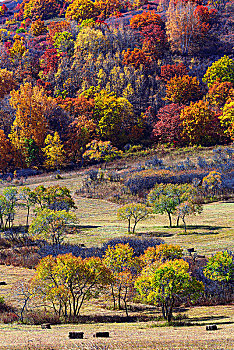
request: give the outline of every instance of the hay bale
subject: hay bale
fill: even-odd
[[[109,337],[109,332],[95,332],[97,333],[92,336],[97,338],[100,337],[105,337],[105,338]]]
[[[217,325],[215,324],[211,324],[213,325],[207,325],[206,328],[207,331],[213,330],[217,330]]]
[[[69,336],[67,336],[71,339],[83,339],[84,332],[69,332]]]

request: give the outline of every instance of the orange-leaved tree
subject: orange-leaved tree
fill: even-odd
[[[10,91],[16,88],[16,79],[15,81],[13,72],[9,71],[6,69],[0,69],[0,99],[4,97],[6,95],[10,93]]]
[[[0,171],[4,172],[8,170],[13,164],[13,159],[14,157],[11,143],[10,142],[6,137],[6,136],[3,130],[0,129],[0,156],[1,154],[0,161]]]
[[[202,94],[201,88],[198,79],[195,77],[190,77],[189,75],[185,75],[183,76],[176,76],[172,78],[167,82],[166,89],[166,95],[165,99],[174,103],[185,104],[186,104],[191,101],[195,101],[201,98]]]
[[[183,126],[182,136],[187,144],[198,145],[202,145],[204,146],[213,145],[220,142],[220,141],[224,140],[224,132],[221,126],[218,113],[212,109],[207,101],[201,100],[195,103],[191,102],[190,105],[184,108],[181,113],[182,126]]]
[[[34,86],[30,83],[26,83],[21,85],[19,90],[15,90],[11,91],[11,97],[10,102],[11,106],[15,109],[15,119],[13,123],[9,137],[12,143],[16,149],[23,151],[25,147],[25,139],[33,139],[39,148],[43,147],[45,138],[48,132],[48,125],[46,115],[50,109],[54,102],[52,98],[47,96],[44,90],[36,86]]]

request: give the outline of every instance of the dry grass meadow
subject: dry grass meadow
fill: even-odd
[[[143,350],[150,349],[187,350],[185,349],[203,350],[207,349],[212,350],[233,350],[234,346],[234,331],[233,327],[234,315],[234,308],[230,306],[217,306],[215,307],[201,307],[191,308],[188,312],[189,320],[195,324],[194,326],[174,327],[159,327],[157,322],[118,323],[65,325],[57,325],[47,330],[43,330],[40,326],[12,325],[1,325],[0,330],[0,349],[24,350],[29,349],[52,349],[56,350],[61,349],[95,349],[95,345],[99,345],[96,349],[117,349],[139,349]],[[68,338],[69,331],[80,331],[84,332],[84,339],[72,340]],[[93,334],[98,331],[109,331],[111,338],[101,339],[93,338]],[[205,325],[211,322],[218,325],[218,331],[206,331]]]
[[[188,318],[189,326],[168,327],[163,325],[161,321],[155,321],[127,323],[96,323],[92,322],[91,314],[104,315],[112,315],[113,311],[105,309],[97,301],[85,305],[81,315],[90,316],[90,323],[86,324],[57,325],[47,330],[43,329],[39,326],[32,326],[16,324],[0,324],[0,350],[27,350],[44,349],[48,350],[91,349],[95,350],[134,349],[160,349],[183,350],[187,349],[196,350],[234,350],[234,307],[230,305],[223,306],[195,307],[184,310]],[[204,209],[201,215],[188,218],[188,231],[185,236],[182,227],[167,228],[168,220],[165,215],[153,215],[148,219],[137,226],[137,234],[161,238],[167,243],[178,244],[183,247],[185,254],[187,248],[194,247],[199,254],[208,256],[217,251],[226,249],[233,250],[234,244],[234,203],[218,202],[204,205]],[[47,186],[56,184],[66,186],[71,190],[78,208],[76,212],[79,219],[78,233],[67,235],[66,240],[71,243],[82,243],[88,246],[99,246],[109,239],[122,236],[126,234],[127,223],[118,221],[116,213],[119,205],[102,200],[74,196],[76,190],[80,188],[84,174],[83,172],[62,173],[62,179],[56,180],[48,175],[40,176],[28,179],[25,185],[32,187],[42,184]],[[16,281],[23,278],[30,279],[33,274],[33,270],[0,265],[0,280],[7,282],[7,286],[0,286],[0,293],[9,302],[16,306],[16,302],[12,288]],[[84,340],[69,340],[68,331],[84,331]],[[93,338],[93,333],[101,330],[110,332],[110,338],[104,339]],[[16,224],[25,225],[25,212],[21,210],[16,217]],[[218,325],[218,331],[206,331],[205,324],[214,323]],[[146,309],[145,314],[159,316],[159,310],[155,309]],[[133,311],[129,314],[134,315]]]

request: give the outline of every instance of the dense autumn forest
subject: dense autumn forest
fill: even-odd
[[[147,147],[160,143],[176,147],[191,145],[212,146],[218,144],[229,144],[234,138],[234,86],[233,31],[233,2],[224,0],[170,0],[151,1],[141,0],[30,0],[16,1],[6,0],[0,7],[0,169],[4,173],[18,169],[46,169],[51,170],[78,166],[87,162],[96,163],[104,153],[107,160],[119,157],[128,145],[140,145]]]

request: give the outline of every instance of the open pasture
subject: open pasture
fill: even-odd
[[[136,230],[136,234],[141,235],[147,235],[162,238],[166,243],[179,244],[185,249],[192,247],[196,249],[199,254],[203,254],[210,255],[219,250],[231,250],[234,245],[234,203],[230,202],[215,202],[204,205],[203,214],[188,217],[186,221],[188,226],[187,234],[185,236],[183,226],[168,228],[168,219],[167,215],[153,214],[146,220],[138,223]],[[75,244],[84,244],[89,247],[92,246],[99,246],[106,241],[113,238],[122,236],[127,233],[127,222],[117,220],[117,211],[120,205],[103,200],[82,197],[75,195],[75,191],[80,188],[84,177],[84,172],[82,172],[62,174],[62,179],[57,180],[50,176],[41,176],[34,178],[29,178],[25,185],[34,188],[39,185],[44,184],[45,186],[56,185],[65,186],[70,189],[75,201],[77,208],[76,213],[79,220],[78,228],[74,234],[69,234],[66,238],[67,242]],[[15,224],[20,225],[24,225],[26,220],[25,218],[26,210],[19,209],[16,215]],[[173,225],[175,225],[176,218],[174,216],[173,221]]]

